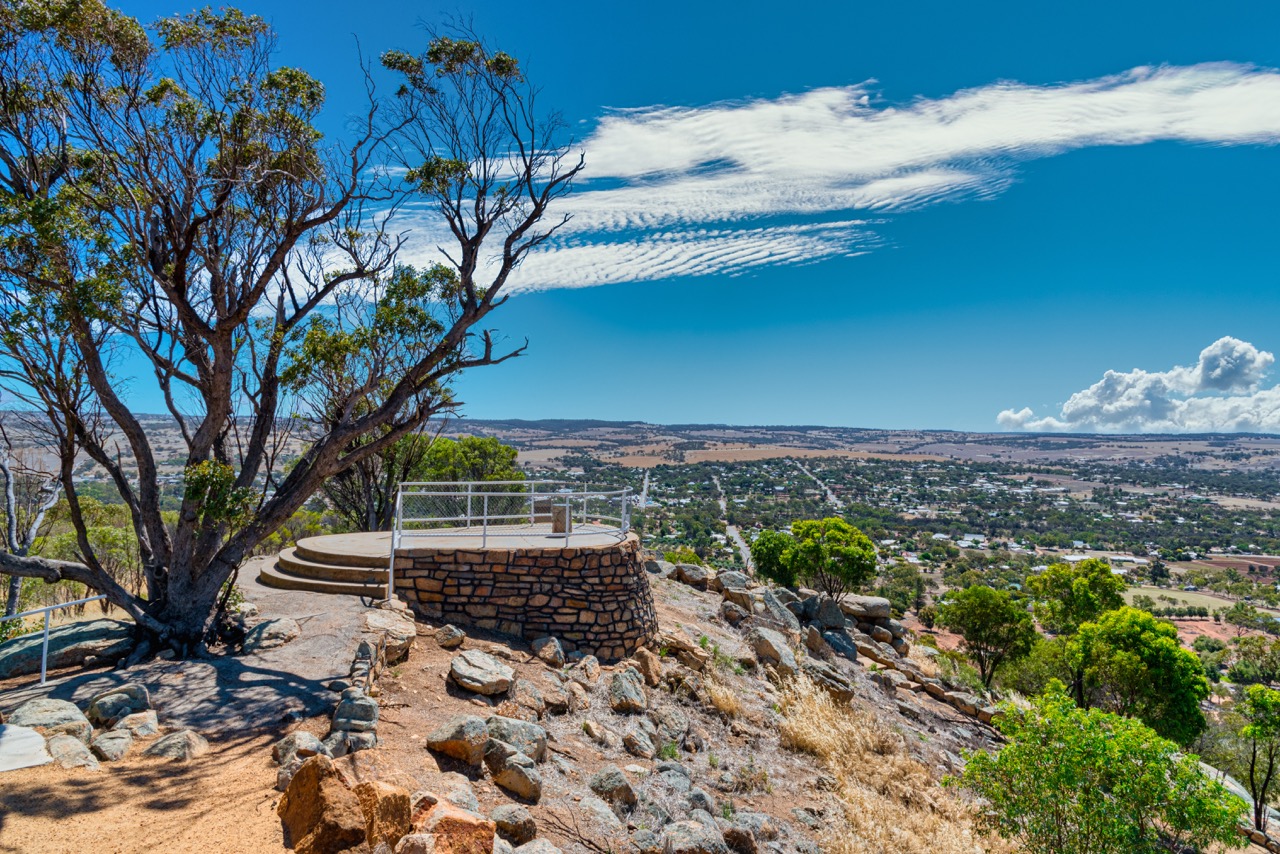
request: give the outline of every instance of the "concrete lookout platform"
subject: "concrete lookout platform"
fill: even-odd
[[[436,530],[428,536],[403,536],[394,566],[395,594],[426,620],[464,625],[531,639],[549,635],[559,638],[565,646],[609,660],[625,658],[654,637],[658,626],[649,582],[639,558],[639,543],[635,534],[579,526],[569,538],[535,529],[490,530],[484,544],[476,529]],[[391,542],[390,532],[320,536],[300,540],[295,548],[282,552],[275,567],[262,570],[258,581],[268,586],[385,598]]]

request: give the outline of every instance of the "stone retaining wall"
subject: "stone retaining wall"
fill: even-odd
[[[464,550],[427,548],[406,549],[396,558],[395,592],[427,620],[468,625],[531,639],[549,635],[559,638],[564,646],[608,660],[625,658],[654,637],[658,626],[647,575],[638,557],[639,541],[632,533],[619,543],[602,546],[570,546],[565,548]]]

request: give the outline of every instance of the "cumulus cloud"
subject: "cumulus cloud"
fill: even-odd
[[[1228,63],[1142,68],[1093,80],[1045,86],[1003,82],[901,105],[881,104],[869,85],[824,88],[781,97],[694,107],[657,107],[610,112],[583,141],[588,165],[578,189],[561,206],[575,217],[561,240],[545,248],[519,276],[518,288],[576,287],[656,278],[660,275],[704,275],[855,254],[875,245],[874,222],[867,220],[944,202],[993,197],[1010,185],[1019,162],[1090,146],[1135,145],[1161,140],[1214,145],[1273,144],[1280,141],[1280,70]],[[436,244],[429,226],[414,222],[418,253],[430,253]]]
[[[1265,376],[1276,360],[1274,355],[1242,340],[1227,335],[1204,348],[1194,366],[1176,366],[1166,371],[1150,372],[1138,368],[1127,372],[1107,371],[1099,381],[1069,397],[1057,416],[1040,417],[1030,408],[1003,410],[996,419],[1005,429],[1037,431],[1104,432],[1280,432],[1280,386],[1263,387]]]

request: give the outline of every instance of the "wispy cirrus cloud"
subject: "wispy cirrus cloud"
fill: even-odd
[[[867,251],[876,244],[874,219],[938,203],[994,197],[1013,182],[1019,162],[1092,146],[1136,145],[1162,140],[1214,145],[1273,144],[1280,142],[1280,70],[1230,63],[1176,67],[1143,67],[1098,79],[1047,86],[1003,82],[900,105],[879,104],[870,85],[824,88],[794,95],[697,107],[658,107],[608,112],[584,142],[588,165],[579,189],[562,204],[575,217],[560,239],[530,258],[515,287],[526,290],[738,272],[765,265],[810,262]],[[434,245],[429,227],[420,236],[417,251],[429,253]]]
[[[1275,362],[1275,355],[1239,339],[1226,335],[1202,350],[1195,365],[1174,367],[1165,371],[1106,371],[1100,380],[1070,397],[1056,416],[1038,416],[1029,408],[1003,410],[996,419],[1001,426],[1012,430],[1087,432],[1280,432],[1280,386],[1263,387],[1266,374]]]

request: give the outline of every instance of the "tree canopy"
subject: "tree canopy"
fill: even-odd
[[[1081,624],[1095,619],[1105,612],[1124,606],[1123,593],[1127,585],[1122,577],[1112,573],[1110,565],[1106,561],[1090,558],[1074,564],[1059,563],[1050,565],[1042,573],[1030,575],[1027,580],[1027,591],[1036,598],[1034,609],[1035,617],[1046,630],[1058,634],[1073,634]]]
[[[977,666],[984,685],[989,687],[999,667],[1007,661],[1022,657],[1030,651],[1037,637],[1030,614],[1005,591],[998,591],[984,585],[977,585],[951,592],[938,608],[937,623],[963,636],[963,649]]]
[[[785,586],[792,586],[798,581],[804,581],[837,600],[872,579],[876,570],[876,550],[870,538],[839,517],[828,517],[823,519],[799,520],[792,523],[790,533],[762,530],[751,546],[753,560],[760,574]]]

